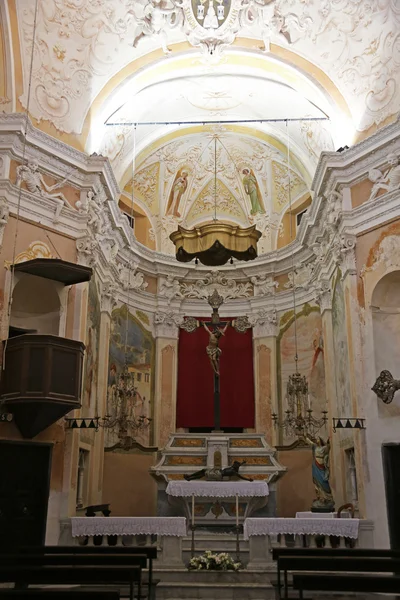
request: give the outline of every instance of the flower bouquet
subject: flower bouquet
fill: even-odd
[[[203,555],[195,557],[190,560],[188,567],[189,570],[209,570],[238,571],[241,567],[241,562],[235,562],[231,556],[227,553],[223,553],[215,554],[210,551],[206,551]]]

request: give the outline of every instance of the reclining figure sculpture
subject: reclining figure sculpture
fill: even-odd
[[[225,478],[229,478],[236,477],[243,480],[252,482],[253,480],[249,478],[242,476],[239,472],[239,468],[245,464],[246,464],[246,461],[240,462],[235,460],[232,465],[223,469],[214,468],[202,469],[196,472],[188,475],[186,473],[183,478],[187,481],[190,481],[205,478],[210,481],[221,481]]]

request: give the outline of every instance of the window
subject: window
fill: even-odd
[[[135,222],[135,218],[131,215],[125,212],[123,212],[124,216],[128,219],[128,221],[132,229],[134,229]]]
[[[83,508],[88,502],[88,484],[89,462],[89,451],[81,448],[79,449],[78,468],[77,476],[76,499],[76,508]]]
[[[146,373],[145,376],[145,382],[148,383],[149,383],[150,379],[150,377],[148,373]]]
[[[142,381],[142,375],[141,373],[137,373],[137,381],[140,382]]]
[[[296,214],[296,228],[299,228],[301,221],[304,215],[306,214],[307,210],[308,209],[304,209],[304,210]]]
[[[347,500],[356,506],[358,502],[357,475],[356,470],[355,453],[354,448],[350,448],[345,450],[346,474],[346,486]]]

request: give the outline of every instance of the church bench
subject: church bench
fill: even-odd
[[[283,547],[281,548],[273,548],[272,553],[273,560],[277,561],[277,585],[280,592],[281,587],[280,564],[279,560],[281,557],[290,556],[296,557],[300,556],[309,557],[325,557],[330,556],[347,557],[358,557],[393,558],[400,558],[400,550],[365,548],[315,548],[293,548]]]
[[[0,600],[120,600],[120,593],[118,590],[102,591],[81,590],[71,589],[34,589],[29,589],[24,590],[12,589],[0,589]]]
[[[278,559],[279,571],[278,587],[280,595],[280,571],[284,571],[284,582],[285,598],[287,598],[288,588],[288,571],[295,571],[324,572],[328,571],[343,572],[372,572],[379,573],[383,572],[400,573],[400,558],[384,557],[379,558],[367,556],[318,556],[315,555],[311,556],[283,556]]]
[[[351,556],[386,557],[400,557],[400,550],[382,549],[377,549],[373,548],[369,549],[365,548],[336,548],[293,548],[286,547],[282,548],[273,548],[272,555],[273,560],[277,560],[281,557],[286,556]]]
[[[0,582],[5,583],[15,583],[15,587],[22,587],[30,585],[89,585],[93,586],[104,585],[129,585],[129,596],[130,600],[134,600],[135,583],[138,587],[138,596],[140,599],[141,593],[141,567],[137,566],[112,566],[102,565],[98,566],[66,565],[62,566],[46,565],[39,565],[33,566],[26,564],[22,564],[18,565],[14,564],[4,566],[0,564]]]
[[[149,592],[149,598],[153,595],[155,586],[160,582],[153,579],[153,560],[157,558],[157,546],[93,546],[73,545],[69,546],[65,545],[51,546],[21,547],[15,553],[44,555],[48,556],[55,555],[62,555],[81,556],[90,555],[116,557],[121,556],[128,556],[145,555],[149,562],[148,580]]]
[[[293,588],[299,592],[299,598],[303,600],[303,595],[304,591],[332,592],[357,592],[387,594],[400,594],[400,577],[395,575],[387,575],[365,574],[361,575],[337,574],[302,574],[295,573],[293,576]]]

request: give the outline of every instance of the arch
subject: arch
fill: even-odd
[[[13,292],[13,299],[11,308],[10,327],[13,327],[24,330],[32,330],[37,333],[44,334],[59,335],[60,324],[61,304],[59,294],[57,290],[57,284],[51,280],[38,277],[32,275],[24,274],[15,285]]]
[[[400,270],[396,270],[384,275],[377,283],[372,294],[371,308],[372,314],[373,348],[376,374],[383,370],[388,370],[397,378],[400,372]],[[384,405],[379,402],[379,410],[382,416],[400,416],[400,400],[396,395],[391,405]]]

